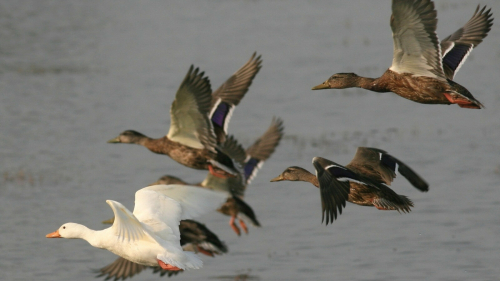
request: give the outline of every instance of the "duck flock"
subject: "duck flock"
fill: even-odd
[[[189,168],[209,171],[201,183],[188,183],[172,175],[161,176],[155,183],[136,191],[134,211],[130,211],[121,203],[111,200],[106,201],[114,213],[114,218],[104,221],[112,226],[102,230],[92,230],[78,223],[65,223],[56,231],[46,235],[47,238],[82,238],[94,247],[106,249],[119,256],[117,260],[99,270],[99,276],[117,280],[131,277],[147,268],[152,268],[154,273],[170,276],[186,270],[201,268],[203,264],[198,254],[212,256],[227,253],[227,246],[207,226],[191,219],[204,213],[215,210],[230,217],[229,225],[236,234],[248,233],[247,222],[259,228],[260,224],[251,206],[244,201],[245,190],[264,163],[273,153],[284,135],[284,121],[278,117],[273,118],[269,127],[251,146],[245,149],[228,131],[229,122],[235,108],[242,100],[262,66],[261,56],[254,53],[249,60],[216,90],[212,91],[211,84],[205,73],[192,65],[180,85],[170,109],[170,127],[165,137],[154,139],[133,130],[125,130],[107,143],[125,143],[142,145],[152,152],[165,155]],[[456,104],[461,108],[480,109],[484,106],[463,86],[452,80],[473,49],[483,41],[492,27],[493,19],[491,10],[479,5],[466,24],[440,42],[436,34],[437,13],[431,0],[393,0],[390,22],[394,41],[393,61],[388,70],[379,78],[361,77],[353,73],[337,73],[311,90],[357,87],[377,92],[391,92],[415,102],[427,104]],[[420,175],[402,161],[384,150],[368,147],[359,147],[351,162],[345,166],[321,157],[313,157],[314,174],[299,166],[291,166],[269,181],[307,181],[320,189],[322,219],[327,225],[339,218],[347,202],[363,206],[372,206],[379,210],[393,210],[407,214],[415,204],[407,196],[398,194],[389,187],[398,173],[404,177],[418,190],[426,193],[430,186]]]

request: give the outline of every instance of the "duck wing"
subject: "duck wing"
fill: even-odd
[[[156,243],[156,240],[146,231],[141,222],[137,217],[124,206],[120,203],[116,201],[110,200],[106,200],[106,202],[112,209],[114,213],[115,217],[113,224],[111,228],[115,234],[121,240],[134,241],[138,241],[142,240]]]
[[[273,154],[280,141],[283,136],[283,132],[284,128],[282,119],[274,117],[267,131],[249,147],[246,151],[247,158],[244,165],[245,176],[246,186],[250,183],[256,175],[258,171],[266,160]]]
[[[486,5],[480,11],[480,6],[478,5],[471,19],[462,27],[444,39],[440,43],[442,55],[443,67],[446,78],[453,80],[455,74],[461,67],[472,50],[474,48],[481,43],[491,29],[493,20],[492,16],[491,9],[486,10]]]
[[[208,228],[202,224],[193,220],[181,220],[179,226],[181,239],[180,240],[181,246],[191,243],[203,248],[204,250],[218,254],[227,253],[227,246],[212,232]],[[96,271],[100,273],[97,277],[106,276],[105,280],[113,279],[115,280],[130,278],[147,268],[152,268],[155,273],[159,272],[161,276],[166,275],[169,271],[161,269],[159,266],[146,266],[138,264],[121,257],[120,257],[112,263]]]
[[[385,151],[377,148],[363,147],[359,147],[353,159],[346,167],[357,172],[359,174],[364,174],[364,176],[370,178],[372,181],[384,183],[390,185],[396,176],[396,172],[398,172],[410,182],[413,186],[421,191],[426,192],[429,190],[429,184],[407,165]]]
[[[219,254],[227,253],[228,249],[224,242],[221,241],[216,234],[209,230],[205,225],[193,220],[182,220],[179,226],[181,237],[180,242],[182,246],[189,244],[194,245],[204,250],[205,252],[213,254]]]
[[[154,185],[143,188],[136,192],[134,212],[135,217],[149,227],[151,231],[163,239],[169,241],[180,240],[179,224],[180,220],[192,218],[214,209],[222,202],[226,199],[226,194],[188,185]]]
[[[170,114],[171,116],[171,125],[167,137],[171,140],[193,148],[200,149],[206,148],[215,152],[216,139],[212,124],[208,116],[211,107],[211,86],[208,77],[204,77],[204,72],[199,72],[198,68],[194,69],[192,65],[176,93],[176,97],[171,106]]]
[[[124,258],[119,257],[112,263],[100,269],[96,270],[100,274],[95,277],[101,277],[105,276],[105,280],[113,279],[115,281],[122,279],[123,280],[130,278],[139,273],[145,269],[149,267],[147,266],[141,265],[130,261]]]
[[[213,124],[216,135],[217,135],[218,143],[223,143],[224,139],[227,134],[227,128],[233,111],[247,92],[254,78],[259,71],[261,67],[262,60],[260,54],[258,57],[255,52],[250,59],[238,70],[221,85],[217,90],[212,93],[212,100],[210,118]]]
[[[442,64],[440,47],[436,33],[437,15],[433,2],[429,0],[392,0],[392,15],[390,21],[393,36],[394,46],[393,61],[390,70],[399,73],[410,73],[417,76],[425,76],[445,80]]]
[[[326,215],[326,224],[331,223],[337,218],[337,213],[342,215],[342,208],[346,206],[346,202],[350,191],[350,183],[344,180],[349,177],[357,177],[351,171],[329,160],[319,157],[313,157],[313,164],[316,170],[317,179],[318,178],[322,204],[322,223],[325,219],[325,213]]]
[[[239,210],[238,217],[243,218],[244,218],[244,220],[250,221],[254,226],[259,227],[261,226],[259,221],[258,221],[256,216],[253,210],[250,205],[249,205],[242,199],[236,196],[231,197]],[[228,198],[225,204],[229,203],[229,202],[231,198]]]

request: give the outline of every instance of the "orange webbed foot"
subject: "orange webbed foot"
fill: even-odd
[[[443,95],[447,98],[450,103],[455,104],[463,108],[479,109],[482,107],[481,106],[465,98],[461,97],[457,95],[451,95],[448,93],[443,93]]]
[[[172,271],[182,271],[183,269],[177,267],[169,264],[167,264],[162,261],[157,259],[157,261],[160,267],[165,270]]]
[[[214,257],[214,254],[211,252],[204,249],[199,246],[197,246],[197,248],[198,252],[204,254],[208,256]]]
[[[241,235],[241,231],[240,230],[235,223],[235,218],[236,217],[232,216],[229,222],[230,227],[232,228],[235,233],[239,236]]]
[[[247,227],[245,222],[243,220],[239,219],[239,221],[240,225],[245,233],[248,234],[248,227]]]

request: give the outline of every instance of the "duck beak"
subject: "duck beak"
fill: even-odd
[[[313,90],[329,89],[330,88],[328,84],[329,83],[324,82],[326,83],[323,83],[319,85],[313,87],[312,90]]]
[[[118,137],[108,140],[107,143],[119,143],[121,142],[119,136]]]
[[[55,230],[57,231],[50,233],[46,235],[46,238],[62,238],[60,234],[59,235],[59,230]]]
[[[270,180],[270,182],[284,181],[283,180],[283,179],[282,175],[279,175],[279,176]]]

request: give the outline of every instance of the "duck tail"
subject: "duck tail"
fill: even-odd
[[[377,209],[382,210],[395,210],[399,212],[408,213],[411,211],[411,207],[415,207],[412,201],[406,196],[402,195],[397,195],[398,197],[391,198],[391,200],[390,200],[386,198],[378,198],[374,200],[373,199],[373,204]]]
[[[188,260],[185,264],[186,269],[198,269],[204,266],[202,261],[195,253],[191,252],[184,252],[188,259]]]
[[[444,94],[451,103],[456,104],[463,108],[479,109],[484,108],[484,105],[476,99],[473,96],[466,88],[455,82],[449,79],[447,80],[453,91],[445,92]]]
[[[233,196],[233,198],[238,207],[240,211],[238,215],[238,217],[240,217],[251,222],[253,226],[260,227],[261,225],[259,221],[258,221],[256,216],[253,210],[250,205],[249,205],[244,201],[236,196]]]

